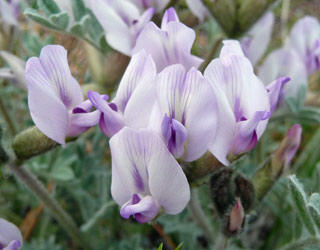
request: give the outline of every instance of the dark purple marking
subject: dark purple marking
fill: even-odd
[[[133,165],[133,173],[132,173],[134,178],[136,187],[141,191],[145,190],[144,189],[144,185],[143,180],[140,174],[136,165]]]

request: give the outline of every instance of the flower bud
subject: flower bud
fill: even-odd
[[[256,173],[253,179],[253,181],[257,195],[258,200],[262,200],[265,195],[272,187],[275,182],[276,182],[283,172],[284,168],[288,166],[300,145],[302,129],[300,124],[297,124],[290,128],[286,136],[282,141],[280,145],[276,150],[271,156],[270,158],[265,161],[263,165]]]
[[[241,200],[242,199],[238,198],[235,205],[232,208],[228,216],[228,219],[227,228],[225,228],[225,234],[230,236],[235,234],[239,232],[243,227],[244,222],[245,220],[245,216],[244,209],[242,205]]]
[[[288,166],[294,156],[300,145],[302,132],[302,128],[300,124],[296,124],[290,128],[286,136],[282,142],[281,143],[279,147],[275,152],[273,158],[273,162],[284,164],[285,167]]]

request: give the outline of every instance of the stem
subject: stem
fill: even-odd
[[[242,1],[241,2],[240,7],[237,14],[237,17],[241,32],[243,33],[247,31],[259,18],[263,16],[270,6],[278,0],[262,0],[264,1],[258,0],[260,1],[254,0],[244,0]]]
[[[227,249],[228,243],[228,238],[227,238],[222,234],[220,232],[220,235],[213,249],[216,250],[223,250]]]
[[[287,37],[288,30],[287,27],[289,14],[290,8],[290,0],[284,0],[282,1],[281,18],[281,38],[283,43],[284,43]]]
[[[153,228],[157,231],[159,235],[163,238],[167,245],[168,246],[173,250],[177,248],[177,245],[176,245],[168,234],[166,234],[162,227],[157,223],[155,222],[152,223]]]
[[[201,65],[199,69],[199,71],[203,73],[206,68],[209,64],[214,58],[216,55],[221,43],[223,39],[222,37],[218,37],[215,42],[212,48],[210,53],[206,59]]]
[[[107,201],[90,219],[85,224],[80,227],[82,228],[80,228],[82,232],[86,232],[90,230],[104,215],[108,208],[114,205],[115,205],[114,201]]]
[[[61,225],[66,230],[77,245],[82,248],[88,250],[92,249],[88,243],[87,243],[85,238],[79,230],[73,220],[51,195],[49,193],[35,176],[23,166],[17,166],[14,162],[10,162],[9,167],[14,174],[37,196],[51,212],[55,218]]]
[[[237,32],[239,32],[239,31],[236,26],[236,21],[237,10],[236,1],[232,0],[215,0],[214,3],[210,0],[202,0],[202,3],[205,5],[212,15],[214,17],[221,27],[229,37],[235,37]]]
[[[210,244],[214,245],[214,241],[213,239],[214,233],[208,219],[205,214],[200,204],[197,191],[194,187],[191,191],[191,197],[190,201],[188,205],[188,208],[194,221],[198,222],[197,223],[201,228],[206,238]]]
[[[178,3],[179,0],[170,0],[170,2],[166,5],[165,9],[167,9],[174,6]]]
[[[9,114],[6,109],[2,100],[2,98],[0,98],[0,110],[3,115],[3,117],[6,123],[9,130],[13,137],[16,133],[16,131],[13,121],[11,119]]]
[[[105,54],[106,52],[95,43],[89,39],[85,37],[83,37],[75,36],[75,35],[71,33],[69,34],[75,37],[83,40],[88,43],[102,53]]]

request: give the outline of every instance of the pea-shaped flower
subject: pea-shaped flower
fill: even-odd
[[[106,40],[111,47],[120,52],[126,55],[130,56],[133,47],[135,46],[136,40],[141,31],[145,26],[151,19],[155,10],[152,7],[141,13],[138,7],[133,3],[128,0],[91,0],[90,5],[93,12],[99,22],[103,28],[106,34]]]
[[[240,41],[243,51],[246,57],[250,60],[253,65],[256,65],[264,54],[267,48],[271,38],[274,23],[275,19],[273,12],[269,12],[263,16],[246,34]]]
[[[135,129],[147,127],[155,100],[155,85],[156,67],[151,57],[143,50],[133,56],[129,64],[119,85],[116,96],[112,101],[108,102],[108,95],[101,95],[97,92],[89,91],[87,95],[92,104],[96,107],[98,112],[101,114],[99,122],[102,132],[109,137],[111,137],[125,126],[127,126]]]
[[[284,98],[292,97],[295,101],[299,96],[299,92],[301,88],[307,88],[308,82],[308,73],[305,66],[304,62],[300,58],[296,51],[292,49],[281,48],[276,50],[275,50],[268,55],[259,69],[258,76],[264,83],[268,83],[274,79],[278,77],[282,77],[286,76],[290,77],[290,83],[285,86],[283,94]]]
[[[141,32],[136,42],[136,45],[133,50],[133,54],[143,49],[152,56],[157,68],[157,72],[161,72],[166,67],[173,64],[181,64],[188,70],[193,67],[198,68],[203,61],[204,60],[191,54],[191,50],[195,37],[195,31],[184,24],[180,22],[174,8],[169,8],[165,13],[162,20],[161,28],[157,27],[153,22],[148,23]]]
[[[161,134],[170,152],[178,159],[188,162],[194,161],[202,156],[208,149],[216,134],[217,122],[217,106],[215,94],[207,81],[199,71],[193,68],[187,72],[182,65],[177,64],[165,68],[156,78],[156,102],[151,117],[149,127]]]
[[[23,243],[22,235],[21,234],[18,228],[13,224],[8,221],[1,218],[0,219],[0,249],[5,250],[17,250],[21,248]]]
[[[320,24],[318,20],[314,17],[306,16],[295,23],[295,24],[291,30],[290,35],[289,41],[287,46],[292,49],[296,51],[300,56],[300,60],[304,63],[308,73],[312,74],[319,70],[320,66]]]
[[[136,131],[129,128],[125,128],[111,138],[110,144],[112,159],[112,178],[111,191],[113,198],[121,207],[120,213],[122,217],[128,219],[132,214],[139,223],[144,223],[153,219],[159,212],[162,208],[167,214],[176,214],[182,211],[187,204],[190,198],[190,191],[188,182],[180,166],[168,150],[160,136],[153,132],[144,129]]]
[[[72,76],[68,65],[67,56],[67,52],[62,46],[56,45],[48,45],[42,49],[39,58],[35,57],[30,58],[26,64],[25,77],[28,88],[28,104],[33,121],[40,131],[53,140],[64,145],[66,136],[75,136],[83,132],[90,127],[98,123],[99,119],[99,112],[85,114],[91,109],[92,105],[90,102],[83,102],[83,96],[81,88],[78,82]],[[74,112],[72,110],[79,106]]]
[[[5,23],[9,25],[18,26],[18,19],[20,11],[19,6],[19,1],[15,0],[8,1],[6,0],[0,0],[0,19]]]
[[[255,147],[259,139],[262,135],[267,125],[270,116],[277,104],[279,95],[284,84],[287,80],[286,78],[273,82],[268,90],[253,72],[253,68],[250,62],[244,55],[241,49],[240,44],[236,41],[224,41],[224,45],[220,54],[220,58],[213,60],[206,69],[204,75],[211,85],[217,98],[218,108],[218,122],[217,135],[210,149],[211,152],[224,164],[228,165],[227,155],[236,156],[247,152]]]

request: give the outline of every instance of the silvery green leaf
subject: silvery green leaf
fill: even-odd
[[[312,249],[319,249],[317,248],[310,248],[313,247],[319,246],[320,242],[320,239],[315,237],[309,237],[311,238],[307,238],[292,242],[293,243],[288,244],[279,250],[295,250]]]
[[[69,166],[61,165],[52,170],[49,175],[54,179],[58,181],[62,181],[64,182],[72,180],[74,177],[74,173],[72,169]]]
[[[55,2],[56,1],[50,0],[38,0],[37,2],[40,9],[41,9],[49,16],[53,14],[57,14],[60,13],[60,10],[58,6]]]
[[[297,108],[300,110],[304,105],[306,97],[307,90],[307,86],[303,84],[301,85],[300,86],[298,92],[297,104]]]
[[[289,185],[291,192],[292,198],[297,208],[299,214],[302,220],[302,221],[311,235],[315,235],[316,233],[314,225],[310,215],[307,208],[306,195],[304,191],[304,189],[302,185],[295,175],[292,175],[288,177],[289,181]]]
[[[84,4],[83,0],[71,0],[72,7],[74,15],[75,21],[77,22],[81,21],[86,14],[87,13],[85,4]]]
[[[285,97],[285,101],[291,112],[296,113],[298,112],[298,108],[297,103],[295,99],[296,98],[291,97],[287,97],[286,99]]]
[[[62,30],[66,30],[68,26],[69,22],[69,14],[66,12],[62,12],[58,14],[54,14],[49,17],[50,21],[59,29]]]
[[[320,228],[320,194],[316,193],[315,193],[313,194],[312,194],[309,200],[308,207],[310,213],[314,221],[318,228],[319,230]]]
[[[24,14],[29,18],[41,25],[45,26],[52,29],[57,29],[55,25],[45,18],[39,14],[36,10],[29,8],[25,10]]]
[[[297,239],[301,238],[303,229],[301,220],[299,215],[295,214],[295,225],[294,238]]]
[[[104,34],[104,31],[100,24],[97,20],[95,16],[92,12],[91,10],[87,10],[87,12],[90,17],[90,22],[88,30],[90,36],[93,41],[99,42],[99,40],[102,34]]]
[[[81,20],[81,21],[74,24],[70,29],[71,33],[75,34],[77,36],[84,36],[88,29],[90,21],[90,17],[89,15],[85,15]]]

